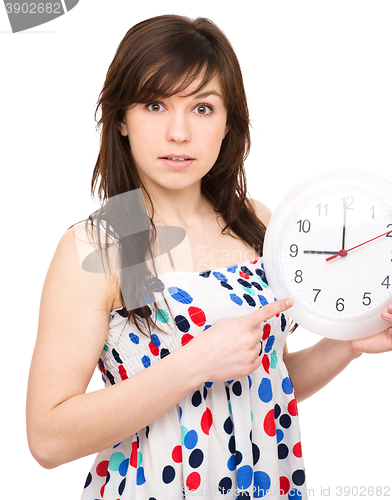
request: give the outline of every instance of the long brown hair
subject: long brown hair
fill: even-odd
[[[195,93],[205,86],[215,75],[219,75],[227,116],[228,131],[223,141],[219,155],[214,165],[201,181],[201,191],[225,222],[222,234],[228,229],[259,252],[261,257],[265,230],[265,226],[258,218],[247,195],[247,189],[244,165],[250,147],[249,114],[240,66],[232,46],[221,30],[212,22],[205,18],[190,19],[186,17],[174,15],[164,15],[145,20],[130,29],[121,42],[106,75],[106,79],[98,100],[95,115],[101,110],[101,116],[96,127],[101,127],[101,137],[100,148],[91,183],[92,195],[98,187],[98,197],[103,202],[116,195],[140,188],[146,196],[154,213],[151,199],[139,176],[130,148],[128,137],[122,136],[118,128],[127,108],[134,103],[147,103],[160,98],[166,98],[183,91],[200,76],[202,80]],[[151,334],[151,326],[159,327],[152,320],[152,311],[148,304],[137,309],[126,311],[128,319],[133,321],[139,330],[143,333],[142,325],[146,326]],[[144,283],[121,283],[122,302],[127,294],[127,286],[137,287],[142,293],[145,289],[150,297],[154,292],[147,268]],[[147,254],[151,244],[151,238],[146,237],[145,250]],[[97,213],[90,215],[86,223],[93,221]],[[155,230],[151,215],[151,227]],[[155,314],[158,306],[154,301]]]

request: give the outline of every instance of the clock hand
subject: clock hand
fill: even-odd
[[[382,234],[376,237],[362,243],[358,245],[347,250],[347,251],[343,249],[338,252],[337,254],[327,258],[326,261],[329,261],[334,259],[339,256],[344,257],[346,256],[348,252],[359,247],[364,245],[379,238],[387,235],[391,233],[392,233],[392,231],[388,231],[388,232]]]
[[[346,249],[345,248],[345,241],[346,223],[347,205],[346,199],[344,197],[344,214],[343,227],[342,244],[342,250]]]
[[[303,253],[308,254],[322,254],[335,255],[339,254],[339,252],[331,251],[320,251],[308,250],[304,250]]]

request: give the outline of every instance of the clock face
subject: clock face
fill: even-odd
[[[343,171],[348,178],[339,183],[339,173],[335,183],[333,174],[326,175],[296,191],[283,201],[272,218],[267,230],[264,253],[267,278],[272,289],[278,298],[291,297],[295,300],[290,314],[293,319],[305,328],[330,338],[346,339],[359,338],[377,333],[390,326],[379,316],[392,299],[392,183],[379,177],[355,171]]]

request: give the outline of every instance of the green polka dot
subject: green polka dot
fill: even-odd
[[[182,446],[184,446],[184,440],[185,436],[188,432],[188,430],[185,426],[181,426],[181,438]]]
[[[162,309],[158,309],[156,313],[157,318],[160,322],[165,323],[167,323],[169,320],[169,315],[166,311]]]
[[[228,403],[228,408],[231,415],[232,415],[232,411],[231,402]]]
[[[258,276],[258,278],[257,276],[258,280],[264,288],[267,288],[267,286],[263,280]]]
[[[125,457],[123,453],[119,452],[116,452],[112,454],[109,461],[108,469],[112,471],[118,471],[120,466],[121,462],[125,460]]]
[[[278,359],[276,354],[276,350],[274,350],[271,355],[270,367],[273,369],[275,369],[277,365]]]
[[[253,417],[254,419],[253,413],[251,410],[251,420],[253,423]]]
[[[141,466],[143,459],[142,453],[139,451],[138,450],[137,459],[137,467]]]
[[[105,344],[103,349],[105,349],[103,350],[107,352],[109,349],[107,345]]]
[[[254,290],[243,286],[242,288],[243,288],[245,292],[249,294],[254,296],[255,294],[255,292],[253,291]]]

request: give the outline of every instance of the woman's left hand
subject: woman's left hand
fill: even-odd
[[[382,313],[382,318],[387,321],[391,323],[391,327],[373,336],[362,339],[352,340],[351,342],[351,346],[354,351],[360,353],[381,353],[389,351],[392,351],[392,303],[387,307],[389,308]]]

